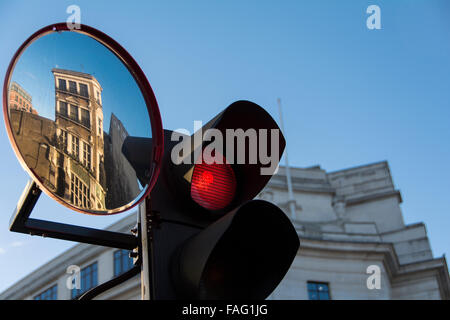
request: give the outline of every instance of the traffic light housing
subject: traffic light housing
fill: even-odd
[[[289,269],[300,245],[298,235],[290,221],[280,208],[271,203],[261,200],[252,200],[264,187],[274,173],[285,147],[285,140],[276,123],[264,109],[250,101],[236,101],[191,136],[166,130],[164,136],[165,145],[160,176],[151,194],[149,204],[152,215],[151,242],[150,249],[153,299],[265,299],[276,287]],[[140,183],[145,183],[148,170],[137,155],[151,149],[151,139],[127,137],[121,150],[139,175]]]

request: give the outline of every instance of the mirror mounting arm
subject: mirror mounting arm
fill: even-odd
[[[31,218],[30,215],[41,193],[41,191],[34,181],[30,179],[11,218],[9,229],[10,231],[59,239],[109,247],[132,250],[138,247],[138,237],[128,234],[85,227],[54,222]]]

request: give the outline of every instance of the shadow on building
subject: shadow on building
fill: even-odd
[[[29,108],[16,108],[13,104],[18,96],[13,94],[18,88],[27,95],[25,90],[15,82],[11,83],[9,111],[12,130],[18,147],[27,165],[51,192],[77,208],[100,211],[113,209],[124,206],[136,198],[140,191],[135,172],[121,152],[122,144],[128,134],[123,124],[115,115],[111,114],[109,134],[103,131],[103,122],[102,87],[95,77],[89,74],[68,70],[52,69],[55,83],[55,120],[38,115],[36,110],[31,105],[32,98],[28,93]]]

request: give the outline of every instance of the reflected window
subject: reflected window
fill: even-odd
[[[101,136],[102,132],[102,121],[99,117],[98,122],[98,135]]]
[[[81,108],[81,124],[88,128],[90,128],[90,112],[88,110]]]
[[[84,142],[83,145],[83,164],[89,169],[91,169],[91,146],[87,143]]]
[[[57,285],[55,285],[42,292],[34,297],[34,300],[57,300]]]
[[[55,171],[52,166],[51,168],[50,166],[49,175],[49,179],[50,183],[54,186],[56,186],[56,176]]]
[[[81,96],[88,97],[88,88],[86,84],[81,84],[81,83],[79,84],[80,88],[80,94]]]
[[[71,181],[71,202],[76,206],[84,208],[89,208],[90,206],[90,191],[86,184],[81,181],[81,179],[72,172]]]
[[[116,250],[114,253],[114,276],[117,276],[129,270],[133,267],[133,260],[129,255],[130,251],[122,249],[120,250]]]
[[[59,111],[62,116],[68,117],[68,112],[67,103],[62,101],[60,101],[59,104]]]
[[[67,81],[63,79],[59,79],[58,82],[58,86],[59,90],[66,91],[67,91],[66,82]]]
[[[79,289],[73,288],[71,294],[71,298],[74,299],[76,298],[90,289],[98,285],[98,269],[97,262],[94,263],[82,269],[80,273],[81,278],[80,281],[81,288]],[[74,282],[75,284],[75,280],[74,278]]]
[[[328,283],[316,282],[309,281],[308,280],[307,285],[309,300],[330,300],[329,287]]]
[[[79,110],[78,106],[72,105],[70,105],[70,118],[75,121],[78,121],[78,108]]]
[[[61,136],[60,134],[61,139],[61,143],[63,148],[63,150],[67,152],[68,143],[68,139],[67,132],[63,130],[61,130]]]
[[[79,158],[79,138],[74,136],[72,136],[72,153],[74,157],[78,160]]]
[[[76,82],[72,81],[69,81],[69,92],[76,94],[77,94],[77,87]]]

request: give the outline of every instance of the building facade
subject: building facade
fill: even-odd
[[[9,106],[14,109],[32,113],[37,114],[36,110],[33,107],[32,100],[32,96],[16,82],[12,82],[10,86],[9,93]]]
[[[55,117],[57,145],[63,159],[59,166],[68,169],[59,173],[60,187],[57,191],[58,195],[77,207],[103,211],[106,207],[105,200],[106,178],[104,162],[103,113],[101,96],[102,88],[96,78],[89,74],[73,71],[58,69],[53,69],[55,84]]]
[[[108,108],[109,132],[104,131],[104,113],[102,99],[102,87],[96,78],[89,74],[71,70],[52,69],[54,86],[50,95],[54,95],[54,115],[39,114],[31,105],[32,98],[17,82],[11,82],[9,93],[9,117],[15,141],[28,167],[35,173],[50,192],[77,208],[92,211],[103,211],[120,207],[126,205],[141,192],[135,171],[122,153],[122,145],[129,134],[122,122]],[[22,101],[21,96],[28,103],[22,102],[23,107],[16,107],[16,100]]]
[[[433,257],[424,223],[405,225],[400,206],[402,200],[400,192],[395,189],[387,161],[328,173],[319,167],[291,169],[295,208],[295,217],[291,217],[300,239],[300,249],[285,278],[269,297],[269,299],[450,299],[450,279],[445,257]],[[0,299],[72,299],[93,286],[107,281],[131,267],[131,262],[126,252],[109,248],[79,244],[41,267],[0,294]],[[285,168],[281,167],[258,197],[273,202],[289,214],[289,201],[286,181]],[[101,295],[97,299],[140,299],[140,276],[135,277]],[[72,265],[79,266],[81,271],[81,290],[68,289],[68,279],[67,268]],[[108,229],[127,233],[136,223],[136,213],[131,213]]]

